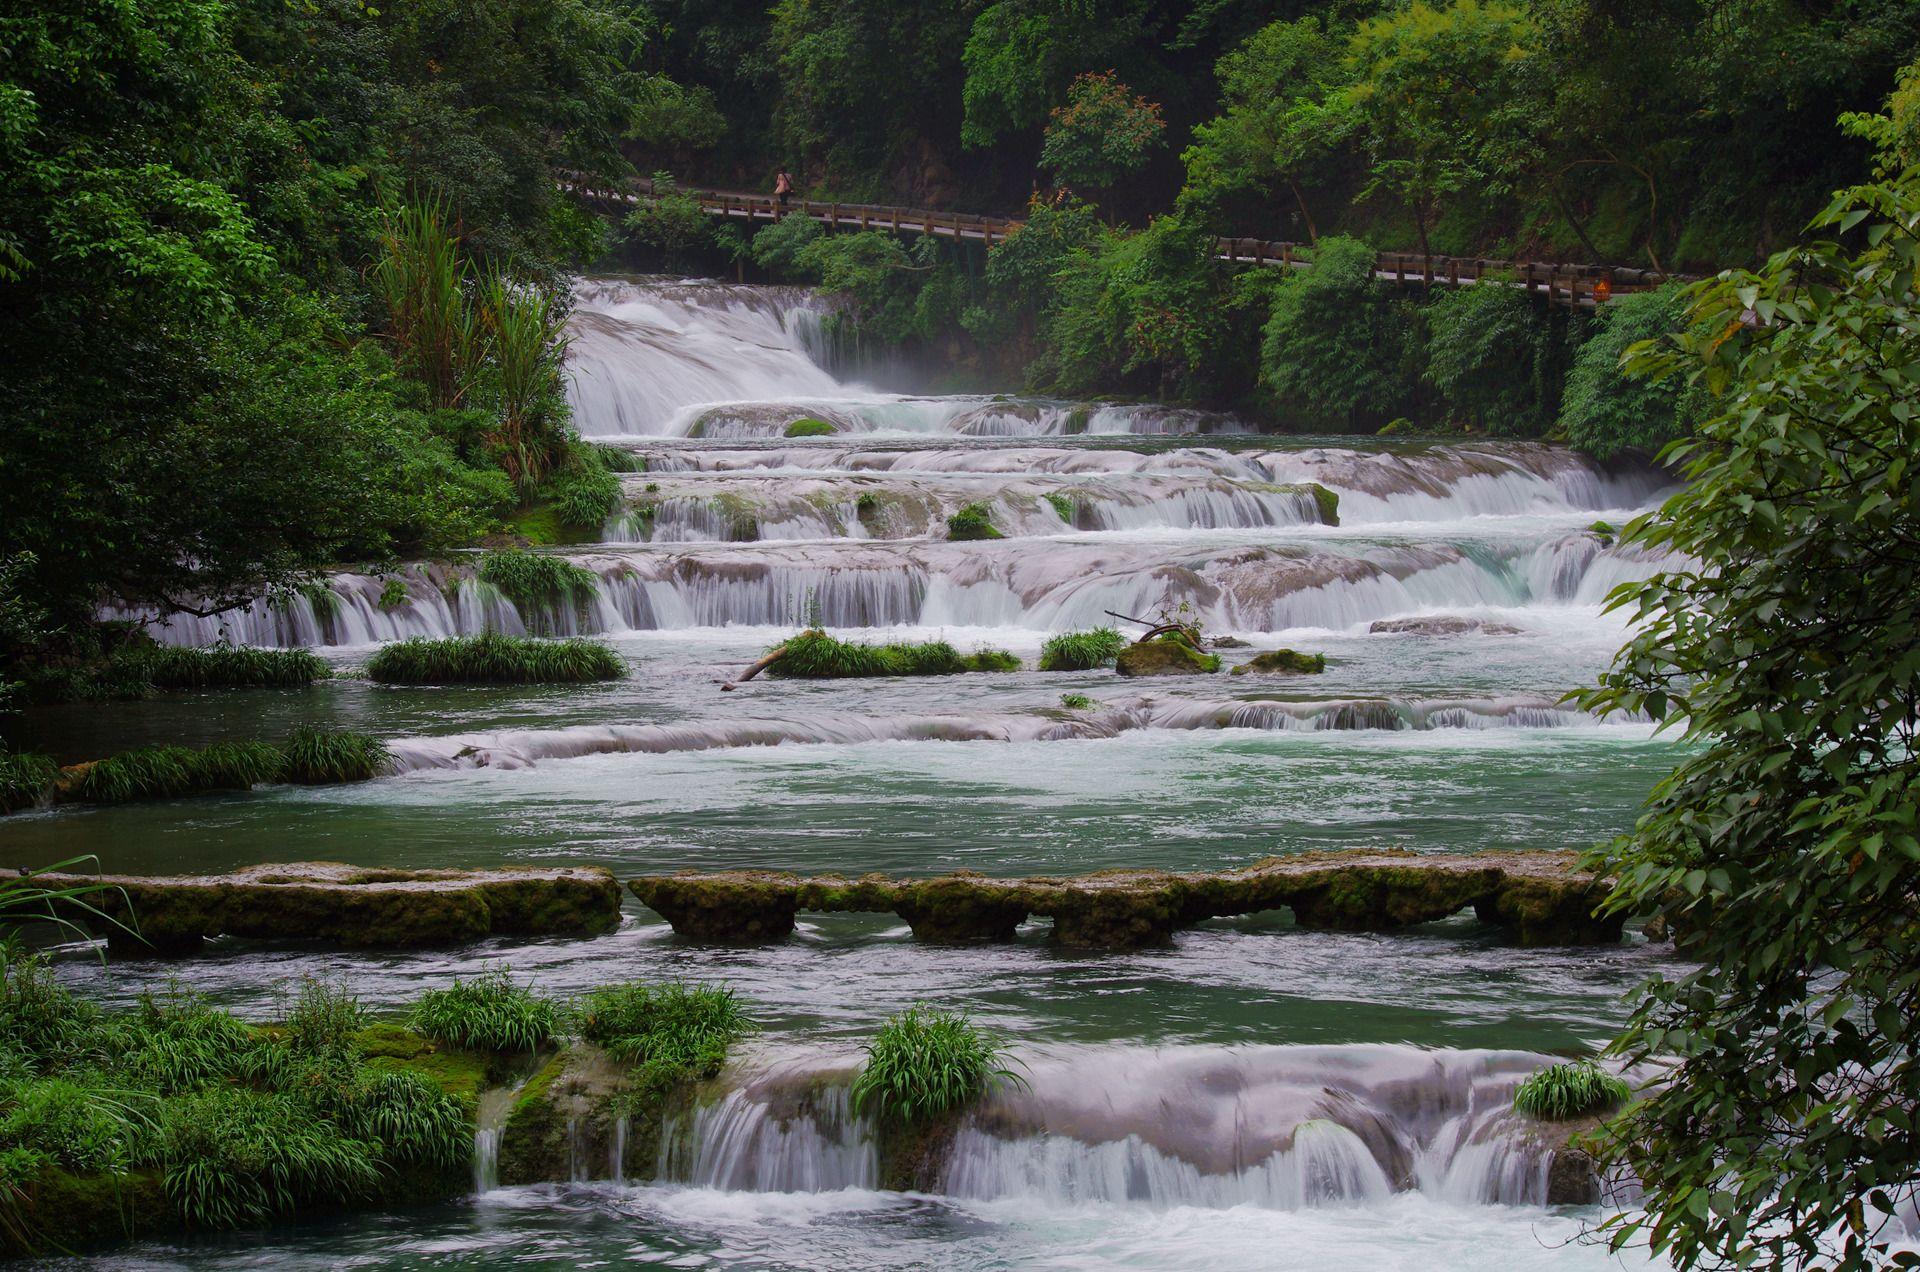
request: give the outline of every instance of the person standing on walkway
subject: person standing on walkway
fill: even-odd
[[[779,170],[776,177],[774,191],[780,212],[783,216],[787,210],[789,200],[793,190],[793,180],[784,164]]]

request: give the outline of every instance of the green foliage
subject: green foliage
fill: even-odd
[[[961,658],[961,669],[968,672],[1014,672],[1020,670],[1022,665],[1019,659],[1008,651],[983,647]]]
[[[0,813],[9,813],[36,805],[49,794],[58,774],[58,767],[51,758],[40,754],[0,750]]]
[[[818,629],[808,629],[777,645],[786,652],[769,667],[769,674],[782,677],[817,679],[946,675],[973,672],[994,672],[1018,670],[1019,661],[1003,650],[981,649],[963,657],[949,642],[893,643],[876,646],[839,640]]]
[[[1689,435],[1710,410],[1704,390],[1678,376],[1656,381],[1629,374],[1622,363],[1627,351],[1643,341],[1669,339],[1683,328],[1689,303],[1679,288],[1671,286],[1653,292],[1621,297],[1600,310],[1597,332],[1577,351],[1566,382],[1564,401],[1558,416],[1558,431],[1569,443],[1604,460],[1631,450],[1655,455],[1670,442]]]
[[[351,1201],[371,1194],[381,1178],[373,1145],[346,1137],[330,1122],[316,1119],[293,1097],[241,1089],[215,1089],[169,1106],[157,1156],[169,1197],[189,1226],[228,1229],[257,1223],[316,1199]]]
[[[1552,1065],[1533,1073],[1521,1083],[1514,1096],[1514,1107],[1522,1113],[1547,1120],[1562,1120],[1612,1112],[1631,1098],[1631,1091],[1626,1082],[1590,1061],[1584,1060]]]
[[[282,748],[284,763],[281,775],[283,780],[299,784],[328,784],[364,781],[387,773],[393,759],[381,739],[357,731],[303,726],[292,731]]]
[[[836,430],[832,424],[818,418],[802,418],[789,423],[782,434],[788,438],[800,438],[832,435]]]
[[[406,603],[409,597],[409,585],[404,578],[390,577],[383,580],[380,594],[377,600],[378,607],[383,611],[392,611]]]
[[[494,587],[521,611],[523,619],[537,618],[542,611],[569,607],[578,612],[591,602],[598,590],[598,577],[590,571],[561,557],[518,550],[490,551],[482,557],[477,573],[478,580]]]
[[[385,308],[388,332],[400,370],[424,386],[431,405],[442,410],[463,404],[479,377],[486,357],[486,336],[469,296],[473,265],[463,252],[444,203],[407,204],[390,214],[380,238],[381,253],[368,276],[373,292]]]
[[[1089,710],[1098,704],[1087,695],[1076,693],[1062,694],[1060,701],[1062,707],[1071,710]]]
[[[799,212],[791,212],[774,223],[759,230],[751,241],[750,254],[757,265],[776,274],[795,276],[802,274],[801,253],[825,234],[822,224]]]
[[[1719,399],[1694,436],[1668,448],[1689,483],[1658,511],[1627,526],[1622,543],[1668,555],[1669,571],[1615,592],[1635,632],[1599,685],[1576,698],[1587,710],[1643,713],[1680,727],[1689,745],[1629,835],[1596,852],[1596,863],[1616,877],[1615,906],[1664,918],[1692,968],[1650,980],[1614,1050],[1627,1061],[1672,1062],[1655,1085],[1610,1125],[1610,1149],[1645,1184],[1640,1206],[1607,1226],[1615,1243],[1643,1244],[1680,1266],[1889,1267],[1884,1219],[1904,1203],[1920,1170],[1920,1144],[1898,1127],[1920,1100],[1915,1001],[1920,932],[1908,919],[1920,894],[1920,782],[1910,705],[1920,693],[1920,640],[1911,617],[1920,499],[1909,469],[1920,440],[1920,368],[1913,359],[1914,275],[1920,264],[1920,171],[1842,192],[1814,226],[1822,238],[1779,256],[1759,273],[1736,272],[1696,288],[1681,345],[1644,345],[1629,363],[1637,374],[1697,377]]]
[[[1499,435],[1540,436],[1550,429],[1556,417],[1564,368],[1559,353],[1567,342],[1555,338],[1558,323],[1536,311],[1530,296],[1515,288],[1496,284],[1455,288],[1436,297],[1423,311],[1428,329],[1426,379],[1446,397],[1453,418],[1476,430]]]
[[[155,646],[115,657],[156,689],[169,690],[256,687],[299,687],[330,676],[329,664],[309,651],[265,649],[221,644],[202,648]]]
[[[439,639],[415,638],[382,646],[365,665],[368,677],[376,682],[394,684],[520,683],[580,683],[623,678],[627,669],[618,655],[598,642],[576,639],[555,641],[521,638],[490,632],[474,636]]]
[[[1316,246],[1311,267],[1284,280],[1274,293],[1263,340],[1261,378],[1284,412],[1317,424],[1347,429],[1404,413],[1416,390],[1410,365],[1415,355],[1409,327],[1399,309],[1386,304],[1374,272],[1374,251],[1358,241],[1329,236]]]
[[[500,1052],[534,1051],[551,1043],[559,1031],[559,1014],[554,1003],[515,983],[504,968],[465,981],[456,979],[451,987],[426,992],[408,1015],[408,1027],[436,1041],[467,1049]]]
[[[1137,94],[1110,72],[1088,72],[1077,77],[1068,89],[1065,103],[1050,112],[1040,157],[1040,165],[1068,184],[1108,190],[1142,166],[1155,149],[1164,144],[1165,123],[1159,105]]]
[[[692,251],[711,242],[714,236],[711,218],[695,196],[679,191],[669,173],[655,173],[651,197],[636,206],[625,221],[626,229],[635,241],[661,251],[670,263],[684,262]]]
[[[1102,628],[1064,633],[1050,637],[1043,645],[1038,665],[1040,671],[1073,671],[1094,669],[1111,664],[1127,643],[1126,639],[1113,628]]]
[[[575,531],[599,535],[607,521],[621,507],[621,486],[618,478],[604,460],[610,452],[602,448],[574,444],[564,465],[551,475],[547,487],[554,513],[560,524]]]
[[[149,1092],[129,1090],[108,1083],[102,1075],[78,1073],[68,1078],[0,1080],[0,1143],[26,1150],[38,1158],[78,1172],[125,1171],[154,1129],[153,1113],[158,1103]]]
[[[473,320],[482,337],[489,364],[491,394],[499,417],[487,438],[490,453],[521,490],[532,491],[572,450],[561,368],[566,349],[565,327],[568,307],[564,295],[554,287],[517,278],[505,265],[493,264],[476,282]]]
[[[1005,536],[990,522],[990,509],[983,503],[974,503],[965,506],[947,519],[948,539],[954,541],[971,541],[1000,539]]]
[[[605,1049],[615,1059],[632,1067],[636,1096],[654,1106],[679,1084],[717,1075],[733,1042],[753,1027],[750,1020],[730,989],[669,983],[657,986],[629,982],[596,990],[575,1005],[574,1014],[582,1038]]]
[[[1076,517],[1076,506],[1073,499],[1064,493],[1050,491],[1044,497],[1062,521],[1072,526]]]
[[[917,1005],[889,1018],[867,1047],[867,1060],[852,1087],[855,1111],[880,1121],[907,1127],[957,1113],[1002,1083],[1023,1081],[1003,1060],[1004,1045],[962,1015]]]
[[[218,791],[241,790],[279,779],[283,766],[281,753],[268,743],[217,743],[201,749],[167,746],[148,746],[108,757],[88,765],[71,785],[66,797],[93,803],[107,804],[188,796]]]
[[[968,148],[991,146],[1006,133],[1034,129],[1046,123],[1049,110],[1061,96],[1076,69],[1109,64],[1155,37],[1145,31],[1141,9],[1129,3],[1088,2],[1060,5],[1018,0],[999,0],[982,8],[973,20],[961,57],[964,68],[962,142]]]
[[[293,1007],[284,1018],[285,1036],[290,1046],[299,1051],[315,1053],[347,1046],[366,1024],[366,1013],[344,983],[334,984],[312,977],[302,979]]]

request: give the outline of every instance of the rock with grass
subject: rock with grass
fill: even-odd
[[[1257,674],[1319,674],[1325,671],[1325,655],[1320,653],[1307,654],[1288,649],[1260,652],[1246,662],[1232,668],[1232,675]]]
[[[783,435],[788,438],[807,438],[833,435],[837,431],[834,425],[822,419],[810,417],[804,417],[793,421],[785,427]]]
[[[973,503],[965,506],[947,519],[948,540],[955,541],[972,541],[995,540],[1004,538],[1003,533],[992,524],[989,507],[983,503]]]
[[[964,1112],[997,1087],[1023,1081],[1006,1061],[1004,1044],[960,1013],[918,1005],[889,1018],[867,1046],[866,1057],[849,1093],[855,1112],[871,1120],[878,1131],[882,1187],[904,1191],[937,1189],[940,1166]]]

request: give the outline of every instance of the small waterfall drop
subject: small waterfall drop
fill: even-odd
[[[478,1101],[473,1159],[473,1186],[476,1194],[484,1194],[499,1187],[499,1154],[504,1126],[512,1107],[515,1091],[510,1088],[492,1088],[481,1093]]]

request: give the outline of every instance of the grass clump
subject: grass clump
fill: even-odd
[[[299,687],[330,676],[329,664],[309,651],[216,645],[204,648],[158,646],[124,656],[156,689],[169,690],[239,687]]]
[[[1040,671],[1070,671],[1095,669],[1112,663],[1128,641],[1112,627],[1102,627],[1094,629],[1064,633],[1049,638],[1042,647],[1039,663]]]
[[[1001,1083],[1023,1081],[1003,1060],[1004,1044],[973,1024],[966,1015],[918,1005],[888,1019],[867,1048],[867,1059],[852,1087],[852,1102],[857,1113],[898,1125],[910,1125],[944,1117],[961,1110]]]
[[[626,666],[615,652],[598,642],[579,639],[548,641],[489,632],[474,636],[442,639],[414,638],[384,646],[367,662],[366,671],[371,680],[389,684],[518,683],[579,683],[623,678]]]
[[[835,427],[825,420],[809,417],[795,420],[787,425],[783,435],[788,438],[802,438],[833,435],[836,431]]]
[[[714,1077],[718,1073],[733,1042],[753,1026],[731,989],[671,983],[657,986],[629,982],[595,991],[576,1005],[575,1016],[582,1038],[605,1049],[614,1059],[633,1066],[636,1097],[652,1104],[683,1082]]]
[[[1514,1107],[1522,1113],[1548,1120],[1563,1120],[1614,1111],[1631,1097],[1631,1089],[1624,1080],[1602,1069],[1590,1059],[1551,1065],[1534,1073],[1521,1083],[1514,1097]]]
[[[0,750],[0,815],[36,806],[50,794],[58,775],[58,767],[51,758],[41,754]]]
[[[1077,511],[1076,506],[1072,498],[1062,493],[1054,492],[1043,496],[1056,512],[1060,519],[1070,525],[1075,524]]]
[[[496,589],[526,615],[531,612],[572,606],[578,612],[597,595],[598,577],[590,571],[560,557],[521,550],[488,551],[482,558],[477,577]]]
[[[422,1166],[438,1173],[450,1193],[461,1186],[471,1145],[470,1109],[417,1074],[372,1069],[350,1041],[359,1006],[342,991],[313,981],[303,987],[283,1029],[250,1028],[191,992],[147,994],[130,1010],[105,1012],[69,995],[40,958],[0,964],[0,1172],[16,1192],[0,1195],[1,1234],[26,1251],[63,1242],[64,1232],[35,1233],[39,1223],[90,1223],[96,1216],[36,1215],[21,1205],[30,1184],[58,1170],[81,1176],[87,1190],[118,1198],[154,1177],[177,1222],[208,1229],[247,1226],[316,1206],[334,1206],[383,1197],[401,1166]]]
[[[1006,651],[985,649],[963,656],[949,643],[943,641],[873,645],[839,640],[814,627],[781,642],[786,653],[767,670],[770,675],[795,678],[822,679],[902,676],[927,676],[1019,670],[1019,660]]]
[[[347,783],[369,780],[388,771],[392,758],[384,742],[370,735],[351,730],[307,726],[293,730],[283,747],[284,765],[281,776],[287,782],[311,785]]]
[[[99,760],[85,767],[67,792],[69,798],[104,805],[239,790],[278,780],[285,766],[281,752],[270,744],[258,742],[217,743],[201,749],[172,746],[143,747]]]
[[[503,968],[466,981],[456,979],[450,988],[430,991],[419,1000],[408,1017],[408,1026],[428,1038],[465,1049],[501,1052],[533,1051],[552,1042],[559,1031],[559,1013],[554,1003],[513,982]]]
[[[988,507],[983,503],[974,503],[965,506],[947,519],[948,537],[950,541],[972,541],[1001,539],[1005,536],[992,524]]]
[[[1093,699],[1086,695],[1077,693],[1068,693],[1062,695],[1060,700],[1062,707],[1074,710],[1085,710],[1090,709],[1097,705]]]

